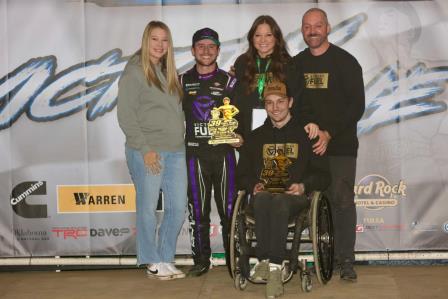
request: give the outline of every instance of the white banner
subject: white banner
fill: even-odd
[[[124,153],[124,138],[116,119],[117,82],[129,56],[139,48],[143,29],[150,20],[162,20],[171,28],[176,49],[176,62],[181,71],[188,69],[193,63],[190,51],[192,34],[199,28],[210,27],[219,32],[222,43],[219,66],[227,70],[247,47],[246,35],[254,19],[261,14],[269,14],[277,20],[285,36],[291,54],[295,55],[305,47],[299,30],[302,13],[316,4],[293,1],[242,1],[242,5],[227,1],[197,1],[200,5],[181,5],[181,1],[164,1],[164,7],[157,0],[151,5],[142,5],[140,1],[110,1],[0,0],[0,256],[97,255],[135,254],[135,201]],[[366,94],[366,112],[358,127],[360,144],[355,192],[358,209],[357,250],[366,251],[448,249],[448,216],[447,212],[448,150],[447,86],[448,76],[447,5],[440,1],[402,1],[392,2],[358,1],[319,4],[328,14],[332,29],[330,41],[346,49],[356,57],[363,68]],[[213,213],[211,237],[214,252],[222,250],[218,215]],[[191,252],[186,221],[179,238],[178,252],[183,254]]]

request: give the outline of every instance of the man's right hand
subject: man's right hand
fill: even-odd
[[[305,187],[303,183],[292,183],[289,188],[285,191],[286,194],[295,195],[303,195],[305,191]]]
[[[317,142],[313,145],[313,152],[317,155],[321,155],[325,154],[328,144],[330,141],[331,137],[327,131],[325,131],[319,130],[318,134],[319,138]]]
[[[262,183],[258,183],[254,186],[253,193],[255,195],[259,192],[264,191],[264,184]]]

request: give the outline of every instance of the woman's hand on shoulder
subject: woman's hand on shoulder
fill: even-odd
[[[311,139],[311,140],[317,137],[319,132],[319,126],[317,124],[313,123],[308,123],[304,128],[306,133],[308,134],[309,139]]]
[[[231,76],[235,77],[236,75],[236,70],[234,65],[231,65],[229,70],[228,72]]]

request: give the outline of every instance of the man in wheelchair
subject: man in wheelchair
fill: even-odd
[[[263,125],[252,132],[248,137],[241,153],[237,170],[237,176],[239,187],[252,195],[249,205],[249,209],[253,209],[253,215],[255,219],[255,232],[257,243],[255,251],[258,261],[251,272],[251,277],[254,281],[261,280],[267,281],[266,290],[266,298],[274,298],[283,295],[282,269],[282,263],[286,258],[286,247],[289,221],[298,215],[300,211],[309,207],[309,200],[306,195],[308,191],[323,190],[327,188],[330,182],[330,177],[326,157],[315,155],[312,150],[312,144],[299,120],[292,116],[290,112],[293,102],[293,98],[287,96],[285,84],[279,82],[275,82],[265,86],[264,97],[264,106],[268,116]]]

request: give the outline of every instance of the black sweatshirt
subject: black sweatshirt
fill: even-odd
[[[296,77],[295,81],[296,89],[301,89],[299,97],[299,118],[304,125],[310,122],[316,123],[323,130],[328,131],[332,138],[328,146],[327,155],[340,155],[357,156],[358,143],[357,134],[357,123],[364,113],[365,101],[364,86],[361,67],[356,59],[346,51],[330,43],[329,49],[323,54],[319,56],[313,56],[308,48],[294,57],[293,61]]]
[[[294,183],[304,183],[306,192],[317,190],[323,190],[327,188],[330,182],[330,177],[328,167],[328,162],[326,156],[317,156],[312,151],[312,146],[301,124],[293,118],[285,125],[280,129],[273,126],[271,121],[268,117],[264,124],[260,127],[251,132],[242,150],[237,169],[237,174],[238,188],[246,190],[251,193],[255,185],[260,182],[260,175],[264,165],[263,157],[272,156],[281,148],[292,162],[287,169],[290,178],[286,185],[288,187]]]

